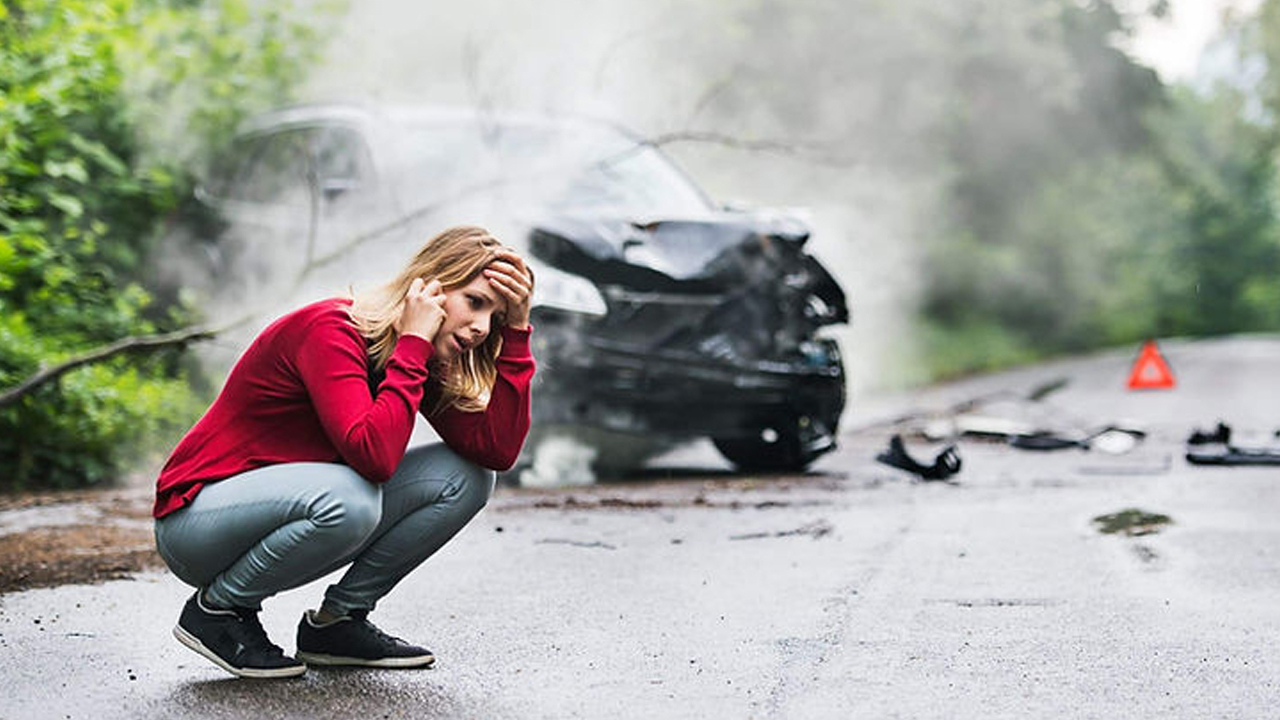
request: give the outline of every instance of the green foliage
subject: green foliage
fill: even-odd
[[[317,49],[315,31],[283,2],[123,0],[3,0],[0,9],[0,269],[0,388],[11,387],[39,369],[120,338],[171,329],[193,320],[191,309],[156,302],[147,288],[147,259],[158,239],[157,226],[191,187],[184,166],[204,147],[229,133],[245,114],[284,97]],[[69,374],[0,411],[0,487],[69,486],[113,478],[142,442],[190,422],[199,407],[187,385],[180,350],[123,357]]]
[[[996,321],[973,317],[949,320],[946,324],[924,321],[918,330],[922,355],[925,359],[921,381],[929,381],[952,378],[975,372],[988,371],[1034,361],[1042,357],[1033,344]]]
[[[1179,332],[1200,335],[1280,329],[1280,308],[1268,301],[1280,293],[1280,228],[1277,224],[1274,141],[1269,129],[1246,118],[1244,97],[1231,88],[1220,87],[1201,97],[1184,90],[1178,95],[1177,112],[1158,117],[1155,125],[1159,140],[1156,150],[1170,186],[1171,211],[1178,213],[1186,232],[1172,248],[1188,283],[1180,297],[1172,300]]]
[[[1119,17],[1101,2],[1063,13],[1063,37],[1082,91],[1064,105],[1046,104],[1032,86],[1022,81],[1023,104],[1005,112],[1021,119],[996,121],[1008,153],[985,150],[990,128],[961,115],[951,157],[954,163],[953,210],[928,252],[924,311],[926,344],[947,358],[931,360],[946,372],[991,369],[994,357],[1012,361],[1162,336],[1280,330],[1280,233],[1275,210],[1276,139],[1273,124],[1256,109],[1256,96],[1224,82],[1197,89],[1160,86],[1147,70],[1107,46],[1110,35],[1123,29]],[[1011,93],[990,90],[1005,75],[988,73],[986,92],[1005,98]],[[994,351],[974,354],[967,346],[979,340],[994,343]],[[1274,0],[1263,10],[1280,20]],[[1262,52],[1272,62],[1280,47]]]

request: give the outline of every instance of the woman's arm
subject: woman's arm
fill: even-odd
[[[503,335],[503,347],[496,361],[497,377],[485,410],[480,412],[466,412],[450,407],[432,415],[428,406],[423,406],[423,413],[447,445],[462,457],[490,469],[501,471],[513,467],[526,437],[531,423],[530,384],[535,371],[535,363],[529,348],[530,327],[520,330],[504,327],[501,331]]]
[[[386,366],[385,377],[371,398],[368,382],[368,364],[364,340],[345,319],[331,316],[317,322],[295,350],[296,366],[323,429],[343,460],[370,482],[381,483],[389,479],[403,457],[414,423],[414,409],[420,405],[428,375],[426,364],[433,352],[432,344],[422,337],[407,335],[401,336]]]

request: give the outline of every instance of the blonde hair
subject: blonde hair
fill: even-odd
[[[410,286],[415,279],[438,280],[446,292],[467,285],[497,256],[503,245],[485,229],[473,226],[461,226],[445,230],[428,241],[392,281],[376,289],[355,295],[349,313],[355,328],[369,342],[368,353],[371,364],[377,370],[383,369],[395,348],[399,335],[395,327]],[[496,324],[482,343],[464,353],[447,366],[437,365],[432,368],[432,376],[440,380],[442,391],[440,401],[429,413],[433,414],[451,406],[467,412],[484,410],[496,378],[496,359],[503,343]]]

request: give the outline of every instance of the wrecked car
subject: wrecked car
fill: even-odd
[[[540,439],[559,433],[591,446],[596,467],[621,468],[643,461],[643,455],[689,439],[707,437],[735,467],[753,470],[799,470],[832,448],[845,399],[844,369],[839,347],[820,330],[849,319],[844,292],[828,271],[805,249],[810,230],[791,216],[720,209],[654,146],[608,123],[580,119],[486,114],[470,110],[316,105],[285,109],[253,120],[217,160],[197,192],[187,245],[200,248],[211,290],[241,299],[260,293],[261,286],[298,292],[349,282],[352,274],[381,278],[426,234],[455,223],[485,224],[524,254],[538,278],[533,317],[539,373],[535,381],[534,430],[524,454],[536,451]]]

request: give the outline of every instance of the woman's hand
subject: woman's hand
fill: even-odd
[[[400,335],[416,335],[431,343],[446,317],[444,308],[445,294],[440,282],[434,279],[428,282],[416,277],[411,284],[403,304],[400,316],[395,324],[395,328]]]
[[[533,273],[515,251],[507,249],[498,253],[497,258],[486,267],[484,274],[492,286],[506,301],[506,325],[514,329],[524,329],[528,328],[534,282]]]

